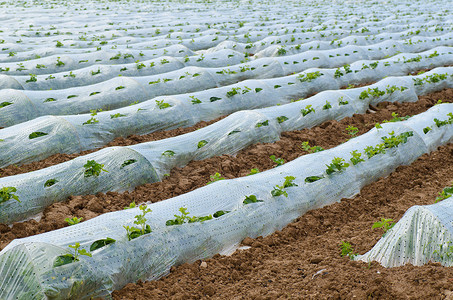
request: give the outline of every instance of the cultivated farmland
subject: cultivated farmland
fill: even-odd
[[[447,298],[453,296],[453,175],[453,19],[449,1],[372,1],[139,1],[72,1],[7,1],[0,4],[0,187],[0,299],[100,299],[214,298],[218,299],[335,298]]]

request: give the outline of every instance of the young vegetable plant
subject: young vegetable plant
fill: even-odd
[[[354,136],[355,138],[358,132],[359,132],[358,128],[350,125],[346,128],[347,133],[350,135],[351,135],[352,139]]]
[[[310,146],[308,141],[303,141],[301,145],[301,149],[310,153],[312,153],[319,152],[325,150],[322,147],[318,146],[314,146],[312,147]]]
[[[355,258],[358,254],[354,253],[354,251],[350,243],[342,241],[341,240],[340,249],[340,256],[342,257],[346,256],[350,258],[351,260]]]
[[[13,199],[19,202],[21,202],[18,196],[13,193],[16,193],[17,191],[18,190],[14,187],[4,187],[0,189],[0,203],[8,201],[11,199]]]
[[[75,245],[69,245],[70,248],[74,249],[74,254],[70,254],[70,253],[63,255],[57,257],[54,262],[53,267],[56,267],[79,261],[79,257],[82,255],[92,257],[92,254],[88,252],[84,249],[79,249],[80,247],[80,243],[75,243]]]
[[[378,228],[382,228],[385,236],[385,235],[389,229],[391,229],[396,223],[393,222],[393,219],[391,219],[381,218],[381,220],[376,222],[372,225],[372,229]]]
[[[197,217],[195,216],[189,217],[189,212],[187,212],[187,208],[182,207],[178,210],[181,212],[181,216],[175,215],[175,219],[166,221],[166,226],[179,225],[183,225],[181,224],[188,223],[202,222],[213,219],[212,215]]]
[[[314,114],[315,110],[312,107],[312,105],[307,105],[305,108],[301,109],[301,112],[303,116],[309,115],[308,114],[313,112]]]
[[[96,109],[94,110],[90,110],[91,114],[90,114],[92,117],[81,125],[94,124],[99,122],[100,121],[95,118],[95,115],[96,117],[98,111],[102,111],[101,109],[97,110]]]
[[[249,195],[251,196],[246,196],[245,200],[243,200],[243,204],[245,205],[253,203],[264,202],[263,200],[258,200],[256,196],[254,195]]]
[[[198,142],[197,147],[198,149],[203,147],[207,144],[209,143],[205,140],[202,140]]]
[[[334,157],[330,165],[326,165],[327,167],[326,171],[327,175],[330,175],[336,172],[341,172],[348,167],[349,167],[349,164],[344,162],[345,160],[342,158],[338,157]]]
[[[75,217],[71,218],[65,218],[65,222],[67,222],[69,226],[77,224],[84,219],[82,218],[84,217],[79,218]]]
[[[103,168],[104,166],[104,164],[100,164],[98,163],[94,160],[88,160],[86,164],[84,166],[85,170],[84,173],[84,177],[99,176],[102,171],[107,172],[109,172]]]
[[[40,137],[47,135],[49,134],[42,132],[33,132],[29,135],[29,139],[32,139]]]
[[[156,102],[156,104],[159,109],[163,109],[171,107],[172,106],[168,103],[165,103],[164,100],[155,100]]]
[[[276,167],[283,165],[285,163],[284,159],[280,158],[276,158],[276,156],[275,155],[271,155],[269,158],[275,163],[276,163],[276,164],[275,168]]]
[[[146,224],[147,219],[145,218],[146,214],[152,212],[152,210],[148,208],[147,209],[147,205],[140,205],[139,208],[141,212],[141,214],[135,216],[135,220],[136,219],[133,223],[141,227],[139,228],[126,226],[122,226],[126,229],[128,240],[130,241],[145,234],[151,233],[152,231],[150,226]]]
[[[222,177],[221,178],[221,174],[217,172],[213,175],[210,175],[211,182],[210,180],[206,185],[207,185],[220,180],[224,180],[226,178]]]
[[[58,182],[60,182],[56,179],[50,179],[48,180],[44,183],[44,187],[50,187],[57,183]]]
[[[288,193],[283,189],[294,186],[298,186],[297,184],[293,183],[293,180],[296,178],[292,176],[287,176],[286,175],[285,180],[282,186],[278,185],[277,184],[271,192],[271,194],[273,197],[277,197],[283,195],[286,197],[288,197]]]
[[[362,153],[356,151],[358,150],[353,150],[351,153],[352,157],[351,156],[350,161],[354,164],[352,165],[356,165],[360,162],[362,162],[365,160],[361,158],[362,154]]]
[[[437,196],[434,203],[436,203],[440,201],[444,200],[451,197],[453,194],[453,183],[452,186],[444,188],[442,191],[442,192],[437,193],[440,195],[438,196]]]
[[[252,175],[256,174],[260,172],[258,168],[252,168],[249,174],[247,175]]]
[[[92,252],[96,250],[99,249],[108,245],[116,242],[116,240],[108,237],[105,239],[103,239],[97,240],[91,244],[90,249],[91,253]]]

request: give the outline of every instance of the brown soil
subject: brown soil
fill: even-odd
[[[357,127],[360,135],[374,127],[375,123],[392,119],[392,111],[402,116],[417,114],[426,110],[441,99],[445,102],[453,102],[453,89],[448,89],[443,91],[420,97],[417,103],[381,103],[377,107],[373,107],[365,114],[346,118],[340,121],[328,121],[314,128],[282,133],[281,140],[274,143],[253,145],[241,151],[235,156],[224,155],[200,161],[193,161],[183,168],[176,168],[161,182],[151,183],[136,187],[132,192],[119,193],[113,192],[82,196],[71,196],[67,201],[53,204],[44,211],[42,219],[38,222],[34,220],[14,223],[11,227],[0,223],[0,250],[15,238],[20,238],[53,230],[67,226],[64,218],[76,216],[88,220],[101,214],[122,209],[134,200],[136,203],[161,201],[190,191],[205,185],[217,171],[228,179],[247,175],[252,168],[258,168],[263,171],[274,167],[274,163],[269,159],[270,154],[282,158],[287,162],[307,153],[300,146],[302,141],[308,141],[311,146],[317,145],[326,149],[334,147],[350,138],[345,129],[349,125]],[[127,138],[137,143],[141,137]],[[162,135],[157,135],[162,139]]]

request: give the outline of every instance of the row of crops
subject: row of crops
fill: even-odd
[[[453,87],[453,19],[447,10],[449,3],[393,3],[391,12],[384,3],[275,3],[264,1],[235,2],[207,3],[200,1],[136,1],[136,6],[124,1],[40,3],[4,2],[0,10],[8,11],[0,41],[0,168],[40,161],[55,154],[79,152],[101,148],[116,138],[189,126],[227,116],[213,124],[189,133],[160,140],[120,147],[108,147],[53,166],[22,174],[0,178],[0,224],[10,224],[38,217],[46,208],[71,196],[130,190],[142,184],[161,181],[176,167],[184,167],[191,162],[225,154],[233,155],[253,144],[276,142],[284,132],[314,127],[323,123],[365,113],[381,102],[416,102],[420,96]],[[0,252],[0,299],[72,299],[109,298],[112,292],[131,282],[157,279],[167,274],[172,266],[216,255],[232,253],[245,238],[270,235],[308,211],[357,195],[363,187],[453,140],[453,104],[440,103],[423,113],[383,124],[332,149],[305,155],[267,171],[245,177],[218,181],[188,193],[156,203],[133,203],[128,209],[104,214],[82,222],[75,217],[71,226],[15,240]],[[453,232],[448,199],[432,206],[412,208],[379,242],[370,252],[355,258],[364,261],[376,260],[389,267],[410,263],[417,265],[433,260],[452,265],[450,246]]]

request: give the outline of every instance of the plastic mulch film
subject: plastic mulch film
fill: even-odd
[[[264,80],[248,80],[236,85],[197,92],[192,94],[183,94],[159,98],[108,112],[99,112],[94,116],[89,114],[68,116],[46,116],[0,130],[0,167],[40,160],[57,153],[74,153],[103,146],[117,137],[133,134],[145,134],[159,130],[164,130],[192,125],[203,120],[209,120],[241,110],[272,106],[279,103],[287,103],[294,99],[306,96],[316,92],[320,93],[314,97],[285,106],[279,106],[273,111],[289,119],[281,124],[284,131],[293,128],[305,128],[318,124],[332,114],[337,120],[343,111],[347,116],[365,111],[369,103],[374,104],[380,101],[417,101],[417,96],[449,87],[452,81],[452,68],[437,68],[422,75],[387,78],[367,87],[330,92],[320,92],[341,87],[353,82],[370,82],[395,73],[400,74],[423,67],[444,64],[452,60],[452,55],[447,54],[413,63],[392,63],[387,66],[381,63],[373,70],[366,69],[356,73],[348,73],[336,79],[333,69],[328,70],[312,69],[298,75]],[[377,88],[387,94],[363,98],[359,94],[370,88]],[[297,113],[308,104],[318,107],[315,113],[303,118]],[[31,115],[25,104],[28,100],[24,98],[16,101],[15,105],[20,106],[22,115],[26,116]],[[436,74],[449,74],[435,81],[426,81],[426,76],[432,76]],[[300,82],[305,76],[319,71],[320,77]],[[41,132],[46,134],[31,140],[29,136],[34,132]],[[161,110],[155,101],[161,101],[169,106]],[[361,68],[363,63],[359,62],[351,65],[352,70]],[[322,108],[327,102],[333,107],[328,110]],[[396,87],[400,90],[386,91],[392,86]],[[423,80],[418,86],[413,80]],[[73,105],[84,105],[83,101]],[[401,72],[403,66],[409,65]],[[0,109],[8,109],[9,105]],[[346,97],[342,102],[340,97]],[[306,122],[311,119],[311,125]]]
[[[259,59],[234,67],[206,68],[191,66],[161,74],[146,76],[127,77],[123,76],[110,79],[99,83],[49,91],[17,90],[5,89],[0,91],[0,99],[11,104],[0,108],[0,126],[5,127],[21,123],[34,118],[45,115],[72,115],[86,113],[94,109],[111,110],[127,106],[133,103],[139,103],[156,97],[192,93],[200,91],[206,92],[217,87],[231,88],[230,84],[241,85],[247,79],[253,82],[262,79],[268,82],[275,79],[276,83],[271,86],[278,85],[278,81],[285,81],[292,76],[281,77],[290,74],[299,73],[313,67],[341,66],[350,62],[352,70],[363,71],[352,74],[347,73],[339,78],[335,77],[335,82],[343,83],[352,77],[361,79],[362,83],[368,81],[375,81],[385,76],[394,75],[406,75],[405,71],[452,64],[452,47],[446,47],[440,46],[419,54],[409,53],[402,53],[393,57],[376,62],[356,60],[370,57],[366,48],[373,50],[376,57],[383,57],[389,52],[396,54],[397,50],[378,50],[382,47],[370,48],[366,46],[349,46],[343,48],[325,51],[311,51],[286,57],[268,58]],[[65,78],[90,82],[90,76],[88,70],[83,78]],[[18,85],[16,80],[5,80],[14,86]],[[319,70],[334,74],[335,70],[331,69]],[[225,54],[224,60],[226,66],[229,59]],[[362,64],[370,64],[366,69]],[[429,46],[434,46],[432,41]],[[282,89],[277,92],[282,94]]]
[[[414,206],[408,209],[407,211],[397,224],[386,233],[371,250],[363,255],[359,255],[354,259],[365,261],[377,261],[385,267],[395,267],[410,263],[410,264],[418,266],[428,263],[430,261],[439,262],[445,266],[453,266],[453,198],[449,198],[445,200],[435,204],[423,206]]]
[[[106,297],[114,290],[120,288],[129,282],[159,278],[167,273],[171,266],[208,257],[217,253],[230,254],[245,237],[266,236],[281,228],[309,210],[331,204],[357,194],[363,186],[391,172],[398,166],[409,164],[431,148],[432,140],[425,138],[430,134],[443,135],[435,141],[451,142],[453,138],[452,124],[436,127],[422,136],[404,122],[382,124],[382,129],[374,129],[335,148],[303,156],[289,163],[255,175],[229,180],[221,180],[189,193],[148,205],[153,211],[146,216],[153,232],[128,241],[124,225],[133,225],[135,215],[139,214],[139,209],[135,208],[106,214],[66,228],[13,241],[0,254],[0,278],[7,278],[0,285],[0,298],[33,296],[37,298],[64,299],[71,298],[88,299],[92,297]],[[351,151],[357,150],[363,154],[364,148],[382,143],[384,137],[389,137],[392,133],[397,136],[406,134],[407,140],[355,165],[351,165],[341,172],[326,175],[326,166],[336,156],[349,161]],[[91,257],[80,256],[80,261],[53,268],[56,257],[68,253],[71,249],[67,247],[77,242],[86,250],[94,241],[107,238],[116,239],[114,243],[94,251]],[[201,216],[210,215],[219,210],[230,211],[224,215],[207,221],[166,227],[166,220],[173,219],[180,207],[185,207],[190,215]],[[453,104],[442,104],[431,108],[428,112],[412,117],[412,121],[431,126],[433,116],[443,120],[448,112],[453,112]],[[284,189],[289,196],[272,196],[271,191],[278,185],[282,185],[286,176],[294,176],[293,185]],[[245,205],[243,201],[247,195],[254,195],[262,201]],[[304,179],[309,176],[324,176],[313,183],[306,183]]]
[[[341,119],[352,114],[365,112],[368,108],[369,103],[377,104],[378,100],[371,96],[363,100],[359,99],[362,92],[376,87],[340,91],[326,91],[306,100],[279,106],[250,111],[241,111],[202,129],[176,137],[124,147],[124,152],[130,154],[121,156],[107,154],[111,151],[122,153],[121,147],[107,148],[101,151],[79,157],[75,160],[25,174],[0,178],[0,187],[16,187],[21,204],[12,199],[1,205],[0,222],[9,223],[27,218],[41,211],[51,203],[64,200],[70,195],[80,195],[114,190],[124,190],[144,183],[146,178],[151,182],[158,181],[175,167],[181,167],[193,160],[199,160],[222,154],[233,154],[249,145],[261,142],[270,142],[278,140],[281,132],[308,128],[332,119]],[[417,95],[451,86],[451,75],[445,75],[445,79],[414,87],[412,78],[387,78],[375,85],[384,92],[391,85],[408,88],[403,91],[395,91],[380,97],[379,101],[417,101]],[[408,122],[419,135],[423,135],[429,151],[438,143],[444,143],[445,136],[434,131],[427,135],[423,134],[424,125],[411,117]],[[103,164],[108,172],[100,174],[99,178],[85,178],[83,165],[90,160],[94,160],[98,163]],[[440,68],[425,74],[423,78],[431,78],[438,70],[442,75],[449,68]],[[303,115],[300,111],[311,105],[314,112]],[[46,181],[53,179],[60,181],[52,186],[45,186]],[[105,138],[108,133],[95,131],[97,127],[86,127],[93,128],[94,133]],[[121,167],[128,159],[137,161],[123,169]],[[45,135],[42,140],[43,147],[49,146]],[[426,115],[432,114],[434,119],[438,112],[429,110]],[[60,134],[69,141],[64,145],[69,146],[71,137]],[[330,100],[332,108],[323,109]],[[121,174],[127,170],[128,177]],[[138,164],[146,159],[147,164]],[[154,176],[146,176],[150,171]],[[94,181],[100,181],[94,186]]]

